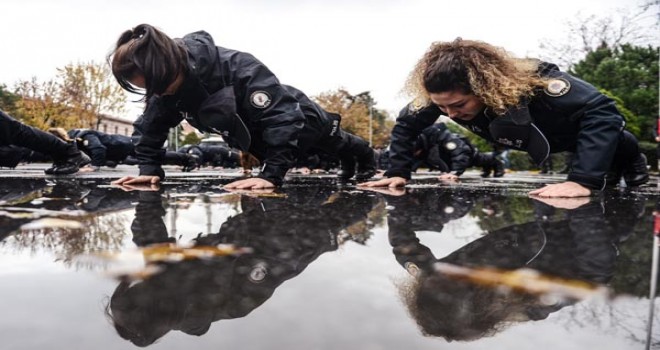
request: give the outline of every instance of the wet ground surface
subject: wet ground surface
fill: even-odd
[[[431,173],[418,175],[409,189],[368,191],[338,182],[330,175],[294,176],[281,189],[256,193],[230,193],[220,187],[240,175],[232,170],[202,170],[186,174],[169,168],[168,179],[157,192],[110,187],[109,180],[136,172],[129,167],[65,177],[45,177],[40,165],[0,171],[0,349],[130,349],[140,346],[158,349],[626,349],[660,348],[660,309],[648,298],[654,286],[654,211],[660,197],[657,176],[642,188],[609,190],[587,199],[536,201],[525,194],[544,183],[561,181],[562,176],[514,173],[499,179],[481,179],[477,173],[469,173],[457,184],[439,184]]]

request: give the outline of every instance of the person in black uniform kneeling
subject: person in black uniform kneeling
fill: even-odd
[[[45,173],[49,175],[60,175],[71,174],[77,172],[81,166],[88,164],[90,159],[79,151],[74,143],[68,143],[46,132],[22,123],[0,110],[0,146],[20,146],[50,156],[54,161],[53,166],[45,170]]]
[[[199,166],[209,165],[214,167],[235,168],[240,167],[240,151],[236,150],[220,145],[212,145],[202,143],[194,145],[187,145],[179,148],[176,152],[195,156],[199,161]]]
[[[75,142],[78,148],[91,158],[91,171],[99,171],[101,166],[115,167],[119,164],[136,165],[137,161],[135,157],[135,148],[130,136],[115,134],[109,134],[95,130],[89,129],[74,129],[67,131],[62,128],[52,128],[48,131],[66,141]],[[200,166],[196,156],[170,151],[165,151],[163,164],[182,166],[184,171],[189,171]]]
[[[559,70],[556,65],[536,60],[513,58],[502,49],[483,42],[458,39],[451,42],[435,42],[418,63],[407,83],[407,88],[417,99],[402,110],[392,131],[390,167],[386,174],[388,178],[363,184],[367,186],[403,186],[410,179],[414,142],[422,130],[435,122],[443,114],[486,140],[527,152],[539,165],[548,158],[550,153],[569,151],[574,153],[570,172],[566,182],[546,186],[529,193],[544,197],[574,197],[589,196],[593,190],[603,189],[608,184],[616,185],[622,176],[628,186],[638,186],[648,181],[646,159],[639,149],[637,139],[625,129],[625,121],[615,106],[614,101],[601,93],[592,85]]]
[[[219,133],[230,146],[251,153],[264,164],[258,177],[232,182],[224,187],[242,189],[275,187],[281,184],[287,171],[293,167],[297,158],[308,153],[310,149],[319,148],[344,160],[341,177],[347,179],[355,175],[359,180],[368,179],[376,173],[374,152],[366,141],[341,129],[339,115],[328,113],[298,90],[282,84],[266,66],[250,54],[216,46],[209,34],[202,31],[189,34],[180,39],[172,39],[152,26],[141,24],[121,35],[111,56],[112,71],[119,84],[129,92],[144,94],[146,102],[145,113],[133,124],[141,136],[136,146],[136,152],[140,165],[140,175],[136,177],[125,177],[114,182],[116,184],[157,183],[164,178],[161,147],[166,139],[169,129],[179,124],[184,119],[201,131]]]
[[[502,177],[504,174],[504,163],[491,154],[482,153],[470,143],[468,139],[462,136],[451,132],[444,123],[437,123],[424,129],[417,139],[415,144],[414,155],[418,161],[413,165],[413,169],[426,165],[446,173],[440,178],[447,179],[455,179],[464,173],[467,168],[475,166],[482,167],[482,177],[489,177],[492,170],[494,177]]]
[[[504,163],[492,154],[480,152],[477,148],[470,143],[468,139],[461,135],[453,133],[448,129],[444,123],[436,123],[424,129],[415,142],[413,154],[415,160],[411,168],[413,172],[422,167],[427,167],[432,170],[437,170],[444,173],[439,178],[445,180],[455,180],[464,173],[467,168],[475,166],[482,167],[481,177],[489,177],[492,171],[495,178],[504,176]],[[379,169],[385,170],[389,169],[389,150],[384,150],[379,153]]]

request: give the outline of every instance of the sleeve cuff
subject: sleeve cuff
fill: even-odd
[[[257,177],[264,179],[272,183],[277,186],[282,185],[284,177],[289,169],[288,168],[269,165],[266,163],[262,168],[261,172]]]
[[[575,182],[590,189],[601,190],[605,187],[605,181],[604,177],[597,177],[583,174],[575,173],[569,173],[567,180],[570,181]]]
[[[411,178],[411,172],[410,170],[398,169],[391,169],[386,171],[384,175],[389,178],[394,177],[400,177],[410,181]]]
[[[154,165],[140,165],[139,168],[140,169],[139,174],[141,176],[158,176],[162,181],[165,177],[165,173],[161,166]]]

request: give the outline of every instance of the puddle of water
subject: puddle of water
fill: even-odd
[[[406,191],[366,191],[338,185],[326,179],[299,180],[273,192],[227,193],[211,180],[179,181],[156,192],[122,191],[88,179],[57,181],[4,179],[0,187],[0,307],[0,334],[11,349],[32,349],[46,346],[112,349],[156,345],[163,349],[228,347],[233,348],[317,348],[432,349],[452,340],[452,347],[478,349],[486,347],[520,349],[553,347],[565,349],[637,349],[660,344],[658,307],[649,300],[654,260],[653,215],[658,197],[651,192],[613,192],[589,199],[538,201],[525,197],[525,187],[469,181],[459,186],[418,185]]]

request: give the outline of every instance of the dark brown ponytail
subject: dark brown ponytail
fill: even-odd
[[[141,90],[132,85],[129,81],[137,76],[144,76],[146,91],[144,94],[147,100],[154,95],[162,95],[180,74],[185,74],[187,65],[187,54],[185,49],[161,31],[148,24],[140,24],[134,28],[123,32],[117,41],[115,48],[108,58],[114,76],[122,88],[130,92],[141,94]]]

